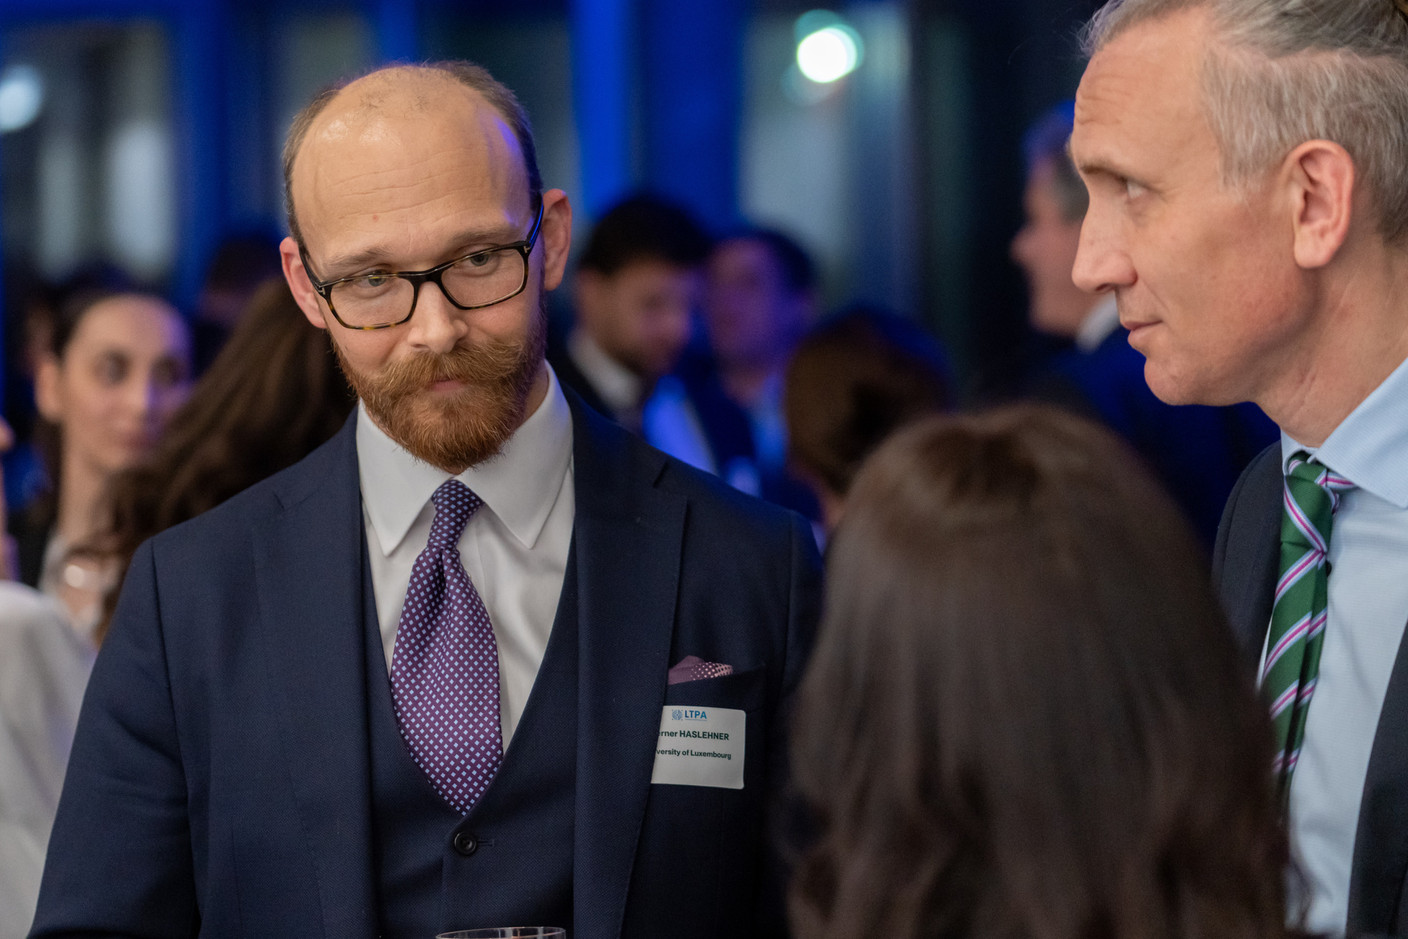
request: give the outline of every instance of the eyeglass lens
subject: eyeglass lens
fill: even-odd
[[[511,297],[523,287],[527,272],[527,258],[516,248],[508,247],[481,252],[458,260],[426,280],[436,280],[451,301],[462,307],[486,306]],[[411,312],[416,299],[415,285],[410,279],[389,273],[370,273],[354,279],[337,283],[331,289],[331,302],[339,318],[349,326],[375,326],[404,320]]]

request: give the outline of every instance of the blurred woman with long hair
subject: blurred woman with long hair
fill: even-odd
[[[110,583],[112,571],[73,551],[88,541],[106,519],[106,491],[112,477],[143,459],[158,442],[171,416],[189,390],[190,342],[187,326],[178,312],[163,299],[128,286],[106,286],[73,290],[56,305],[36,367],[35,394],[41,418],[40,443],[50,482],[49,490],[18,519],[21,578],[62,602],[79,633],[90,636],[100,617],[101,600]]]
[[[1094,425],[1053,410],[1025,407],[977,416],[925,419],[883,445],[859,473],[829,554],[826,604],[817,650],[800,691],[793,745],[796,784],[819,829],[796,870],[790,907],[801,939],[954,937],[958,939],[1278,939],[1286,932],[1283,875],[1289,854],[1272,788],[1268,725],[1223,620],[1193,537],[1174,507],[1121,442]]]
[[[149,458],[113,479],[110,495],[111,515],[108,526],[87,545],[85,553],[108,560],[123,574],[136,548],[146,539],[171,526],[200,514],[267,476],[294,463],[332,436],[347,418],[356,402],[335,362],[325,335],[310,325],[297,306],[281,276],[259,287],[231,336],[180,411],[172,419],[167,434]],[[98,637],[104,632],[122,579],[118,576],[108,597]]]

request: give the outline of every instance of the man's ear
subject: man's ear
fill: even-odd
[[[1303,270],[1323,267],[1333,259],[1347,238],[1352,218],[1356,170],[1353,159],[1341,145],[1325,140],[1311,140],[1301,144],[1288,155],[1284,164],[1293,201],[1292,210],[1294,238],[1293,245],[1295,261]]]
[[[545,290],[556,289],[562,282],[570,250],[572,219],[572,211],[567,195],[561,189],[551,189],[542,194],[543,214],[539,237],[544,247],[543,284]]]
[[[309,322],[318,329],[327,329],[328,325],[320,302],[320,298],[310,281],[303,264],[298,245],[291,237],[286,237],[280,244],[281,264],[286,281],[295,300]]]

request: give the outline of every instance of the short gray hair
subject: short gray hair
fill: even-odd
[[[1207,9],[1220,43],[1208,48],[1201,76],[1206,115],[1221,151],[1224,182],[1236,187],[1266,172],[1302,141],[1322,138],[1342,145],[1352,157],[1370,203],[1377,208],[1379,231],[1387,242],[1400,242],[1408,235],[1408,18],[1393,0],[1111,0],[1092,17],[1083,34],[1084,52],[1092,56],[1120,33],[1137,24],[1188,9]]]
[[[508,87],[499,82],[484,68],[468,61],[449,60],[417,65],[402,65],[376,69],[365,74],[389,70],[411,70],[430,75],[437,75],[460,84],[481,95],[508,124],[515,137],[523,158],[528,184],[530,201],[536,203],[543,187],[531,125],[526,110]],[[285,203],[290,235],[301,246],[303,242],[295,211],[292,190],[292,173],[295,160],[305,138],[314,121],[338,93],[355,79],[337,83],[322,90],[296,115],[289,128],[282,154]]]

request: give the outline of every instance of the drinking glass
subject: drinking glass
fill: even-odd
[[[497,927],[455,931],[439,934],[435,939],[566,939],[567,934],[565,929],[560,927],[517,926],[515,927]]]

